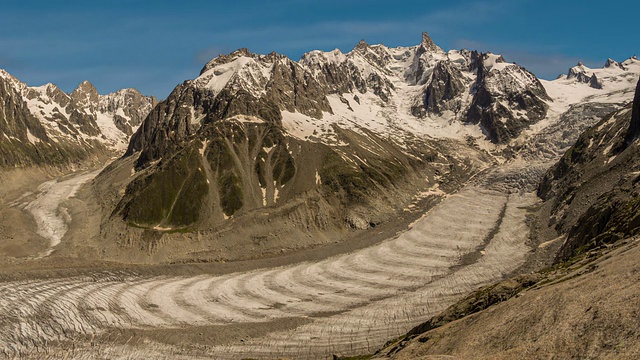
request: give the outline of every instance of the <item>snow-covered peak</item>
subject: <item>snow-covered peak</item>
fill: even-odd
[[[310,68],[321,66],[326,63],[339,64],[346,61],[347,57],[337,48],[332,51],[327,52],[316,50],[303,54],[300,60],[300,63]]]
[[[610,58],[608,58],[604,66],[606,68],[618,68],[624,70],[624,68],[621,64],[614,60]]]
[[[592,70],[581,62],[577,62],[579,63],[575,66],[569,69],[569,71],[567,75],[567,78],[571,79],[572,78],[579,78],[582,74],[584,75],[588,73],[592,72]]]
[[[86,94],[98,93],[98,92],[94,85],[88,81],[84,79],[77,87],[73,92],[81,93]]]
[[[587,84],[596,89],[607,89],[611,90],[620,89],[625,89],[634,84],[640,74],[640,61],[632,57],[621,63],[609,58],[606,62],[603,68],[597,68],[593,69],[588,67],[581,62],[570,69],[566,77],[561,77],[557,80],[564,80]]]
[[[369,44],[364,40],[366,39],[361,39],[352,51],[364,51],[369,48]]]
[[[498,54],[487,53],[478,55],[482,62],[482,66],[478,67],[478,79],[476,83],[476,91],[482,88],[490,93],[492,99],[500,99],[492,104],[494,106],[501,106],[504,112],[510,112],[514,109],[531,107],[535,103],[542,105],[538,102],[550,99],[543,86],[535,75],[519,65],[512,63],[507,63],[502,56]],[[535,115],[540,118],[543,111],[542,106],[538,106],[539,113]],[[519,95],[522,101],[512,101]],[[482,95],[479,100],[483,100]]]
[[[469,52],[465,50],[451,50],[446,53],[447,60],[461,67],[466,67],[469,61],[468,58],[468,54],[464,54]]]
[[[33,89],[44,94],[45,94],[52,91],[56,89],[59,89],[55,84],[51,83],[46,83],[46,84],[39,86],[31,87],[31,89]]]
[[[156,102],[155,98],[143,96],[134,89],[124,89],[111,94],[102,96],[90,82],[84,81],[69,95],[52,83],[31,87],[20,81],[4,70],[0,70],[0,77],[7,80],[26,104],[26,108],[42,125],[46,132],[46,137],[56,142],[82,143],[88,141],[97,141],[113,149],[123,150],[127,144],[129,135],[150,111]],[[121,116],[117,120],[116,115]]]
[[[491,71],[493,70],[500,71],[511,64],[506,63],[506,62],[502,55],[498,54],[486,53],[483,57],[483,65],[487,70]]]
[[[637,70],[633,70],[640,67],[640,61],[635,55],[622,62],[623,67],[624,67],[629,71],[639,71]]]
[[[27,88],[27,85],[19,80],[4,69],[0,69],[0,78],[4,79],[10,82],[13,86],[14,87],[20,91]]]
[[[247,48],[241,48],[229,54],[222,54],[214,58],[207,63],[203,68],[200,73],[201,76],[206,72],[215,67],[232,62],[241,57],[251,57],[252,55]]]
[[[620,63],[612,59],[607,60],[604,67],[599,69],[592,69],[581,63],[571,68],[567,75],[563,75],[552,81],[543,80],[542,83],[553,101],[549,103],[551,114],[561,114],[566,111],[573,105],[588,102],[594,103],[623,105],[632,100],[637,82],[640,75],[640,61],[632,57]]]
[[[273,63],[267,62],[268,56],[261,56],[262,61],[256,61],[252,56],[237,56],[228,62],[225,62],[210,68],[195,79],[194,84],[199,87],[203,87],[212,91],[217,94],[221,92],[228,85],[232,85],[235,90],[243,89],[257,94],[262,92],[269,78]]]

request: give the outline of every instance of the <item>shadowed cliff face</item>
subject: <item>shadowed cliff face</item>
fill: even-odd
[[[633,141],[639,137],[640,133],[640,79],[636,90],[632,107],[632,115],[630,124],[625,139],[625,145],[627,146]]]
[[[549,223],[560,233],[568,233],[568,238],[558,257],[564,259],[602,245],[635,235],[640,231],[640,187],[638,173],[640,166],[639,146],[637,139],[640,82],[633,103],[608,117],[581,135],[576,143],[546,175],[540,185],[538,192],[539,196],[553,204],[552,216]]]
[[[494,64],[487,65],[487,55],[480,55],[485,57],[485,61],[478,66],[478,79],[475,85],[475,93],[467,115],[467,121],[473,123],[479,123],[486,132],[489,139],[494,142],[504,144],[515,138],[525,129],[545,117],[548,107],[544,100],[550,100],[541,83],[534,75],[518,65],[510,64],[505,66],[504,59],[498,58]]]
[[[448,61],[442,61],[436,65],[431,75],[431,79],[424,93],[423,103],[412,108],[412,113],[414,116],[423,117],[430,113],[433,114],[441,114],[447,110],[457,112],[461,110],[462,106],[462,101],[461,96],[466,89],[465,84],[465,79],[460,70],[458,69]]]

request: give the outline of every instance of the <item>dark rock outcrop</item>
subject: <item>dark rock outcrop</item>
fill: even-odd
[[[427,52],[435,53],[439,52],[443,52],[443,51],[440,47],[436,45],[428,34],[427,32],[423,32],[421,42],[416,53],[418,57],[419,56]]]
[[[489,68],[483,65],[478,66],[478,73],[475,88],[475,93],[467,115],[467,122],[480,124],[490,140],[494,142],[503,144],[518,136],[524,129],[542,119],[546,116],[548,106],[544,101],[550,99],[541,83],[534,75],[518,65],[510,64],[497,69]],[[502,63],[499,58],[495,63]]]
[[[558,256],[559,261],[600,246],[640,233],[640,178],[636,175],[640,168],[639,146],[637,141],[638,129],[638,107],[640,100],[637,89],[634,103],[611,115],[581,135],[574,146],[566,153],[558,163],[547,172],[538,189],[538,195],[551,204],[551,217],[549,225],[561,234],[566,233],[568,237]]]
[[[463,82],[464,78],[460,70],[447,61],[442,61],[437,63],[431,75],[431,79],[425,91],[422,104],[412,107],[412,115],[422,117],[427,113],[441,114],[448,109],[453,111],[460,110],[461,104],[460,96],[462,95],[466,88]]]
[[[322,118],[322,111],[331,112],[331,108],[326,97],[327,91],[309,72],[296,63],[288,59],[281,61],[276,61],[273,67],[270,81],[266,85],[267,92],[263,101],[271,103],[281,109],[293,112],[297,111],[303,114],[316,118]]]
[[[598,79],[595,73],[588,75],[586,71],[585,67],[583,63],[579,62],[576,66],[571,68],[568,73],[567,76],[568,79],[575,79],[579,82],[587,84],[591,87],[597,89],[602,89],[602,83]],[[616,66],[617,63],[621,69],[625,69],[621,65],[614,61],[609,59],[605,65],[607,67]]]
[[[629,127],[626,133],[625,140],[625,146],[628,146],[629,144],[640,136],[640,79],[639,81],[636,90],[632,107],[632,115]]]
[[[201,111],[213,101],[213,95],[198,91],[187,82],[176,87],[166,100],[159,103],[149,114],[138,130],[132,137],[124,157],[130,156],[137,152],[142,151],[137,161],[138,167],[142,167],[153,161],[157,160],[166,154],[171,152],[191,135],[195,132],[191,123],[192,117],[191,108]]]

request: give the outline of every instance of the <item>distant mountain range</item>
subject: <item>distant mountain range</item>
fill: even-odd
[[[100,95],[92,84],[86,81],[82,83],[70,94],[65,93],[53,84],[31,87],[23,83],[5,71],[0,69],[0,97],[1,101],[0,132],[0,167],[20,167],[34,165],[63,165],[100,154],[111,157],[126,148],[130,136],[138,127],[157,102],[153,97],[144,96],[134,89],[125,89],[106,95]]]

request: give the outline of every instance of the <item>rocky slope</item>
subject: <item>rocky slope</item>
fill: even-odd
[[[136,89],[126,89],[107,95],[99,95],[94,86],[86,81],[82,83],[70,94],[65,93],[52,83],[37,87],[29,87],[5,71],[0,69],[0,163],[0,167],[21,167],[33,165],[62,165],[72,163],[98,155],[111,157],[126,147],[129,137],[140,124],[156,103],[155,98],[143,96]]]
[[[564,259],[585,251],[635,235],[640,230],[638,199],[638,172],[640,168],[637,139],[640,134],[640,82],[633,103],[608,117],[581,135],[576,143],[545,176],[538,191],[538,195],[552,204],[550,224],[560,233],[568,233],[568,238],[558,257]]]
[[[135,159],[135,175],[123,182],[126,192],[118,197],[106,221],[105,237],[112,233],[133,232],[133,243],[145,243],[146,230],[161,231],[158,236],[166,238],[180,236],[166,232],[215,231],[254,218],[257,210],[268,209],[268,221],[290,217],[303,237],[325,238],[322,234],[337,232],[343,237],[345,229],[368,229],[395,216],[420,192],[445,182],[451,191],[462,180],[493,161],[487,154],[460,141],[466,133],[482,136],[479,129],[467,131],[462,123],[455,126],[463,133],[448,140],[416,136],[406,124],[396,124],[405,111],[416,125],[422,121],[412,116],[408,100],[420,102],[423,92],[433,80],[429,76],[438,62],[447,61],[448,55],[432,43],[425,33],[422,43],[416,47],[392,49],[360,43],[349,54],[310,52],[297,63],[279,54],[257,55],[243,49],[215,58],[202,69],[200,76],[177,87],[167,99],[156,107],[133,136],[125,157]],[[472,55],[459,55],[459,64],[447,66],[468,69]],[[397,89],[400,83],[416,89],[416,99]],[[108,170],[130,174],[124,160]],[[253,224],[255,236],[264,236],[259,224]],[[393,107],[396,114],[379,113]],[[451,101],[450,96],[442,100],[430,100],[435,103]],[[113,188],[111,195],[121,190]]]
[[[553,266],[535,274],[524,275],[481,289],[449,308],[440,315],[415,328],[401,340],[394,342],[376,354],[375,358],[411,359],[453,355],[462,358],[489,358],[494,359],[519,357],[540,358],[561,354],[568,358],[636,358],[640,353],[638,345],[638,303],[637,278],[638,235],[640,231],[640,215],[638,183],[640,170],[639,142],[640,130],[640,80],[633,102],[619,111],[612,113],[580,135],[577,141],[545,175],[538,188],[538,194],[545,202],[540,212],[542,225],[554,230],[560,238],[541,244],[542,248],[554,242],[563,241]]]

